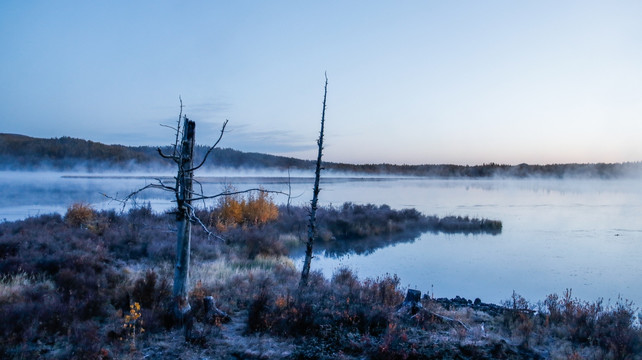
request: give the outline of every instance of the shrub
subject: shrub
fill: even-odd
[[[97,323],[93,321],[86,321],[82,322],[76,321],[70,325],[69,336],[69,340],[73,348],[73,358],[80,359],[101,359],[101,352],[103,355],[105,350],[101,348],[101,343],[99,333],[99,327]]]
[[[366,301],[379,304],[390,307],[399,305],[403,301],[404,297],[399,288],[400,284],[400,278],[395,274],[391,275],[387,273],[385,276],[373,280],[367,279],[363,285],[365,297]]]
[[[571,289],[567,289],[561,299],[556,295],[549,295],[545,302],[548,311],[546,325],[558,328],[556,333],[560,336],[568,339],[576,343],[600,347],[616,358],[625,358],[629,355],[639,353],[642,343],[642,333],[634,325],[634,318],[636,310],[630,302],[619,299],[614,306],[603,306],[601,299],[593,303],[584,302],[572,297]]]
[[[525,298],[513,291],[513,293],[510,300],[504,302],[503,306],[507,309],[503,314],[503,319],[504,325],[512,334],[516,334],[522,338],[522,344],[527,345],[531,334],[535,325],[533,319],[533,312],[529,303]]]
[[[263,256],[272,256],[276,257],[286,255],[288,254],[288,250],[276,232],[256,229],[247,229],[242,235],[242,239],[238,239],[244,246],[244,251],[247,255],[247,259],[253,259],[260,255]]]
[[[149,269],[142,278],[136,279],[132,292],[132,297],[134,301],[139,303],[144,309],[153,309],[162,308],[162,305],[167,301],[171,299],[171,293],[168,279],[164,277],[159,281],[157,273],[153,270]]]
[[[65,222],[71,226],[75,227],[88,226],[93,222],[96,214],[92,207],[90,205],[83,203],[74,203],[68,208],[64,218]]]
[[[267,192],[259,191],[257,195],[250,193],[247,200],[244,204],[243,211],[243,218],[244,222],[254,225],[260,225],[277,219],[279,215],[278,207],[276,206]]]
[[[418,356],[414,348],[414,344],[408,341],[408,337],[405,330],[395,324],[392,323],[388,325],[386,333],[385,333],[381,342],[370,354],[370,359],[379,359],[394,360],[398,359],[403,360]]]
[[[210,219],[209,221],[210,225],[215,225],[219,231],[223,231],[230,227],[243,223],[243,209],[245,205],[245,201],[237,194],[235,195],[228,195],[220,198],[219,200],[217,209],[210,214]],[[225,191],[233,191],[236,189],[229,188]]]
[[[634,317],[635,311],[631,302],[619,299],[614,307],[610,308],[597,319],[595,333],[595,337],[599,346],[615,355],[616,358],[626,358],[627,355],[634,354],[640,354],[641,350],[642,337],[640,331],[636,331],[634,324]]]
[[[61,347],[82,357],[90,357],[97,350],[92,344],[101,343],[93,338],[100,326],[114,311],[112,306],[116,294],[122,286],[123,280],[116,270],[113,259],[106,246],[103,237],[87,230],[88,220],[104,216],[85,206],[71,206],[64,220],[59,216],[42,216],[11,223],[0,224],[0,242],[7,250],[0,259],[0,273],[3,278],[3,289],[6,294],[0,307],[0,316],[3,320],[0,332],[7,341],[5,346],[15,346],[36,341],[43,343],[61,342]],[[83,332],[87,333],[86,338],[81,337]],[[71,350],[65,348],[71,345]]]
[[[273,319],[270,318],[270,307],[269,302],[272,300],[270,295],[265,288],[252,300],[248,312],[247,329],[249,333],[253,333],[270,329]]]
[[[209,226],[216,226],[219,231],[223,231],[241,225],[248,225],[259,226],[278,219],[279,213],[279,209],[267,192],[260,190],[257,195],[249,193],[246,200],[238,194],[228,195],[220,198],[217,208],[212,211],[209,216]],[[235,188],[227,187],[226,192],[234,192]]]
[[[273,287],[266,287],[253,297],[248,318],[248,329],[251,333],[264,331],[283,336],[296,336],[309,335],[336,342],[334,345],[341,347],[349,345],[342,338],[351,332],[369,336],[379,336],[385,332],[391,322],[392,314],[404,298],[398,288],[399,278],[389,276],[375,280],[359,281],[349,269],[340,269],[330,282],[317,273],[313,273],[306,291],[295,301],[290,294],[296,293],[296,281],[291,282],[288,287],[275,291]]]

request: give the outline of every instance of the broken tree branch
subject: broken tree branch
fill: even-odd
[[[172,157],[177,157],[177,153],[179,141],[179,139],[181,136],[181,122],[183,115],[183,104],[182,97],[179,95],[180,108],[178,117],[176,130],[175,132],[176,136],[174,144],[173,153]]]
[[[253,189],[248,189],[237,191],[225,191],[221,193],[215,195],[207,196],[203,196],[192,198],[191,201],[197,201],[207,199],[213,199],[225,196],[228,196],[240,194],[256,191],[257,192],[272,194],[288,195],[285,193],[280,191],[268,190],[260,188],[251,188]]]
[[[162,151],[160,147],[158,147],[157,150],[158,153],[162,158],[169,159],[173,160],[174,162],[178,162],[178,157],[171,155],[165,155]]]
[[[204,231],[208,234],[208,240],[210,238],[209,237],[213,237],[221,241],[225,242],[227,240],[226,239],[214,233],[208,229],[208,228],[202,221],[195,213],[195,209],[190,205],[188,205],[191,209],[192,218],[191,219],[199,224]]]

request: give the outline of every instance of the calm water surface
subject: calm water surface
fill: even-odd
[[[413,241],[379,249],[367,255],[327,256],[320,248],[311,266],[329,276],[337,269],[344,266],[354,269],[361,278],[382,276],[387,273],[399,275],[402,284],[442,297],[481,298],[484,302],[499,302],[510,297],[513,290],[535,303],[551,293],[561,293],[569,287],[578,298],[591,301],[601,298],[614,302],[620,296],[642,306],[642,287],[639,280],[642,275],[642,187],[639,180],[455,180],[380,178],[344,178],[327,176],[320,195],[321,204],[341,204],[345,202],[387,204],[394,208],[413,207],[429,215],[463,215],[501,220],[504,226],[501,235],[470,235],[426,233]],[[0,219],[13,220],[50,212],[64,212],[67,206],[76,201],[88,202],[98,209],[119,208],[119,204],[100,195],[122,196],[152,181],[141,177],[87,177],[82,174],[36,173],[6,173],[0,173],[0,188],[4,189],[0,203]],[[200,178],[206,193],[220,192],[226,184],[233,184],[240,189],[262,185],[269,189],[288,192],[287,178],[275,173],[269,177],[251,176],[239,177],[232,173],[226,176]],[[307,204],[311,196],[312,178],[293,177],[290,185],[294,204]],[[158,211],[171,208],[170,195],[157,191],[150,191],[141,195],[137,201],[151,204]],[[286,202],[286,197],[275,196],[275,202]],[[300,256],[294,256],[298,266],[303,262]]]

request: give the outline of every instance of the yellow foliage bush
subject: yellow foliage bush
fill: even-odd
[[[277,219],[279,214],[278,209],[266,192],[259,192],[257,197],[250,193],[243,209],[244,220],[248,223],[255,225],[263,224]]]
[[[257,194],[249,193],[246,200],[238,194],[230,195],[220,198],[217,208],[210,214],[210,225],[215,225],[219,231],[225,231],[226,229],[240,225],[260,225],[277,219],[279,214],[278,207],[272,200],[268,193],[260,190]],[[226,192],[234,192],[235,188],[227,187]]]
[[[244,200],[238,200],[237,198],[229,196],[225,196],[222,200],[219,206],[220,212],[219,216],[219,220],[226,224],[239,224],[243,222],[244,216],[244,209],[246,205]]]
[[[94,221],[95,217],[95,212],[91,206],[87,204],[83,203],[74,203],[68,208],[64,218],[66,223],[72,226],[78,227],[83,226],[88,226]]]

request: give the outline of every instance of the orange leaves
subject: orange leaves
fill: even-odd
[[[138,320],[141,316],[140,309],[140,305],[137,301],[132,305],[130,305],[130,313],[124,317],[124,323],[125,321],[124,327],[128,326],[130,327],[134,325]]]
[[[219,205],[220,212],[219,216],[219,220],[225,224],[231,225],[238,224],[242,223],[244,218],[243,214],[244,212],[244,208],[246,207],[245,200],[241,199],[240,200],[235,196],[227,196],[222,199]]]
[[[123,328],[126,329],[127,335],[130,341],[131,349],[135,351],[136,345],[136,338],[137,334],[141,334],[145,332],[143,326],[143,322],[140,303],[136,302],[130,305],[130,309],[129,314],[126,314],[123,319]]]
[[[258,194],[250,193],[245,199],[238,194],[225,196],[220,199],[218,206],[210,215],[210,224],[215,225],[219,231],[224,231],[232,227],[248,225],[261,225],[277,219],[279,215],[278,207],[272,200],[268,193],[260,190]],[[234,188],[230,187],[225,191],[230,192],[235,192]]]
[[[93,221],[95,217],[95,213],[91,206],[87,204],[83,203],[74,203],[68,208],[64,219],[66,223],[72,226],[77,227],[86,226],[90,225]]]
[[[292,298],[289,296],[278,296],[275,301],[275,305],[278,310],[281,311],[288,307],[289,307],[292,302]]]
[[[277,206],[272,201],[266,192],[259,192],[257,196],[250,194],[243,210],[244,221],[254,225],[260,225],[277,219],[279,214]]]

